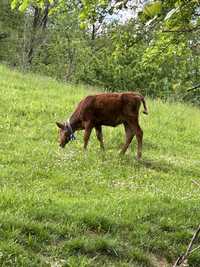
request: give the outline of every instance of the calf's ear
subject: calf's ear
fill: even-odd
[[[59,128],[64,129],[65,127],[62,123],[56,122],[56,124],[58,127]]]

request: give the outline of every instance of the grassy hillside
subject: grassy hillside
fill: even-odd
[[[24,75],[0,66],[0,209],[0,266],[69,266],[74,267],[95,266],[138,267],[169,266],[186,247],[193,233],[200,221],[200,168],[200,109],[180,104],[146,100],[150,111],[149,117],[141,114],[141,124],[144,131],[143,161],[138,162],[134,159],[135,139],[127,155],[121,157],[117,155],[124,138],[123,127],[103,129],[105,138],[106,152],[101,152],[94,133],[92,135],[87,153],[83,153],[82,132],[77,133],[77,140],[70,143],[63,151],[58,147],[55,121],[67,119],[80,99],[91,92],[80,86],[65,85],[48,78],[31,75]],[[200,255],[197,250],[189,259],[190,266],[200,266]]]

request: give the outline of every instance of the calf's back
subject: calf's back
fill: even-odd
[[[138,115],[140,104],[141,99],[139,98],[142,97],[138,94],[130,92],[131,93],[108,93],[95,95],[91,96],[87,96],[84,100],[81,101],[77,108],[76,112],[78,112],[81,120],[84,121],[90,120],[95,124],[99,124],[106,125],[115,126],[125,121],[129,118],[135,116],[137,117]]]

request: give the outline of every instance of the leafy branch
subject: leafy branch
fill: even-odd
[[[192,28],[184,29],[170,30],[162,30],[163,33],[180,33],[191,32],[200,30],[200,25],[197,26]]]

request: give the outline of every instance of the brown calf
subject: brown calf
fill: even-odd
[[[75,139],[74,132],[78,130],[85,130],[84,135],[84,149],[86,149],[92,129],[95,128],[96,132],[97,139],[99,140],[101,148],[104,149],[102,130],[102,125],[115,127],[120,124],[123,124],[125,129],[126,135],[126,141],[121,151],[122,155],[125,153],[133,138],[134,134],[136,135],[137,143],[137,159],[140,159],[142,154],[142,144],[143,132],[139,125],[138,119],[139,115],[139,110],[141,102],[143,103],[144,109],[143,113],[148,114],[146,104],[143,96],[137,93],[131,92],[125,93],[105,93],[94,95],[88,96],[81,101],[78,105],[76,109],[68,121],[64,124],[60,123],[56,123],[60,130],[60,146],[64,147],[70,140]]]

